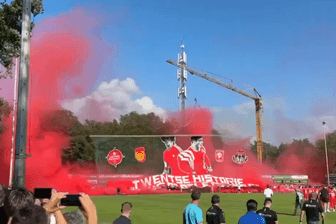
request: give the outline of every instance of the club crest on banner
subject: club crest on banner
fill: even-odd
[[[215,153],[215,158],[217,162],[223,162],[224,160],[224,150],[216,150]]]
[[[234,156],[233,154],[232,161],[240,165],[247,162],[248,161],[248,157],[243,150],[239,150]]]
[[[125,157],[119,149],[114,148],[114,149],[111,150],[108,154],[106,158],[109,164],[113,165],[115,168],[121,163],[123,158]]]
[[[135,157],[138,162],[145,162],[146,158],[145,149],[145,147],[139,147],[135,149]]]

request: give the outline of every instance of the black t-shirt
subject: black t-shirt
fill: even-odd
[[[225,223],[225,217],[224,213],[220,207],[215,205],[213,205],[207,210],[206,215],[206,222],[209,224],[216,224]]]
[[[321,191],[321,197],[325,199],[328,199],[329,192],[328,191],[326,188],[323,188]]]
[[[276,212],[267,207],[264,207],[264,208],[257,211],[256,213],[264,217],[266,222],[266,224],[274,224],[276,220],[277,222],[278,220]]]
[[[120,217],[112,222],[114,223],[112,224],[132,224],[130,219],[129,219],[126,217],[122,215]]]
[[[306,201],[303,205],[302,210],[306,212],[306,217],[307,221],[319,221],[319,218],[320,214],[318,213],[323,213],[323,209],[321,205],[315,200],[309,200],[311,201]]]

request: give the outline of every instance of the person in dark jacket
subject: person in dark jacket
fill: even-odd
[[[316,201],[317,197],[317,195],[314,191],[310,194],[309,201],[306,201],[303,205],[300,217],[300,224],[302,224],[303,218],[306,213],[306,216],[307,224],[319,224],[319,221],[320,215],[321,213],[322,220],[322,224],[325,224],[325,219],[324,221],[325,215],[323,209],[320,203]]]
[[[324,186],[319,193],[319,198],[320,200],[323,204],[324,212],[330,212],[329,207],[328,209],[329,199],[329,192],[326,186]]]
[[[121,207],[121,209],[122,215],[117,219],[113,221],[113,224],[132,224],[130,219],[129,218],[132,212],[132,204],[129,202],[124,202]]]
[[[266,224],[278,224],[278,219],[277,215],[275,211],[271,210],[272,203],[272,199],[268,198],[266,198],[264,202],[264,206],[263,209],[258,210],[257,213],[265,218]]]
[[[212,206],[207,210],[206,215],[206,220],[207,224],[225,224],[225,216],[223,211],[220,207],[220,197],[217,195],[213,195],[211,200]]]

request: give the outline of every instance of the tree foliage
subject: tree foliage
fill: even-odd
[[[1,3],[0,12],[0,63],[6,68],[6,72],[3,78],[6,78],[7,76],[11,76],[11,72],[13,64],[13,58],[16,58],[20,56],[21,42],[22,16],[22,10],[23,0],[15,0],[8,4],[5,1]],[[42,0],[32,0],[31,5],[31,13],[35,16],[44,12]],[[35,23],[31,22],[31,31],[32,31]]]
[[[6,128],[4,124],[2,123],[3,119],[4,118],[9,116],[12,110],[11,106],[8,101],[3,99],[4,98],[0,98],[0,135],[4,132]]]
[[[273,163],[279,155],[278,154],[278,148],[275,146],[269,143],[263,142],[263,160],[265,160],[271,163]],[[254,143],[250,145],[250,148],[252,152],[256,155],[257,153],[257,141],[254,141]]]
[[[328,153],[333,152],[333,154],[336,154],[336,131],[329,133],[326,135],[326,141],[328,152]],[[318,149],[320,154],[325,154],[325,141],[324,139],[320,139],[316,141],[316,144],[315,144]],[[336,174],[336,160],[334,165],[333,163],[333,169]]]
[[[295,154],[299,155],[303,155],[305,152],[307,148],[314,148],[315,146],[306,138],[307,139],[302,139],[296,140],[298,139],[293,139],[293,141],[290,146],[293,147],[295,147],[296,150],[295,151],[294,150]]]
[[[91,120],[86,120],[83,124],[79,123],[77,118],[74,118],[72,113],[69,111],[64,111],[60,114],[61,118],[54,119],[57,125],[53,127],[57,129],[60,128],[64,130],[68,130],[67,132],[71,137],[70,147],[63,150],[63,163],[68,163],[87,161],[95,161],[95,146],[92,138],[88,137],[91,135],[155,135],[166,134],[168,129],[170,128],[170,124],[164,121],[153,113],[145,114],[139,114],[135,111],[125,115],[121,115],[118,121],[114,120],[110,122],[102,122]],[[142,144],[149,151],[148,158],[154,160],[154,151],[158,148],[152,147],[159,143],[147,138],[140,141],[134,139],[122,140],[116,140],[106,139],[100,142],[100,153],[106,156],[107,152],[111,150],[111,145],[121,148],[132,148],[137,147]],[[134,157],[134,151],[127,152],[129,157]],[[47,126],[50,126],[47,121]],[[52,118],[45,118],[49,120]],[[68,126],[64,126],[65,123]],[[72,128],[67,128],[71,126]]]
[[[119,120],[114,120],[110,122],[102,122],[91,120],[86,120],[83,125],[78,120],[70,111],[57,111],[58,114],[52,113],[44,118],[49,121],[42,122],[50,130],[60,131],[61,130],[71,136],[70,147],[63,149],[63,153],[62,160],[64,164],[69,163],[96,162],[101,162],[106,163],[106,156],[110,150],[114,148],[123,149],[123,154],[127,159],[123,160],[122,164],[116,170],[112,168],[113,172],[124,172],[128,170],[144,170],[146,165],[150,163],[152,168],[151,172],[161,172],[163,168],[162,158],[163,154],[164,146],[159,138],[90,138],[90,135],[161,135],[170,134],[173,126],[170,122],[164,120],[153,113],[143,114],[139,114],[135,112],[120,116]],[[145,147],[146,151],[146,164],[137,162],[134,156],[134,149],[138,147]],[[213,139],[213,146],[219,149],[223,147],[224,143],[220,136],[215,136]],[[218,131],[212,130],[212,134],[219,135]]]
[[[269,163],[270,164],[274,164],[278,158],[290,148],[292,148],[296,150],[291,151],[297,155],[303,155],[308,147],[311,148],[315,148],[315,146],[307,139],[298,139],[300,140],[292,139],[294,140],[290,143],[286,144],[285,143],[281,143],[278,147],[273,145],[269,143],[263,142],[263,160]],[[257,142],[255,141],[250,147],[252,152],[256,155],[257,153]]]

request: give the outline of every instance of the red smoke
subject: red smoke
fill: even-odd
[[[327,170],[326,167],[326,161],[325,154],[324,150],[320,151],[315,147],[311,146],[312,147],[305,147],[303,151],[296,142],[287,147],[286,151],[277,160],[276,166],[278,170],[285,174],[294,174],[309,175],[309,179],[312,183],[326,183],[325,175]],[[329,170],[331,170],[331,166],[333,166],[335,159],[335,155],[329,152]]]
[[[224,148],[215,148],[213,144],[212,137],[203,137],[204,146],[205,146],[207,154],[211,162],[213,169],[212,175],[217,176],[239,178],[243,178],[246,182],[258,184],[262,186],[266,185],[266,181],[261,179],[261,175],[271,174],[275,174],[278,172],[265,164],[262,166],[251,152],[249,147],[250,143],[249,140],[242,140],[234,142],[225,142]],[[170,119],[177,130],[175,133],[179,134],[202,135],[211,135],[213,127],[213,114],[210,109],[200,108],[190,108],[185,111],[185,120],[183,125],[182,117],[180,113],[173,114]],[[233,162],[232,157],[240,150],[244,150],[249,159],[246,164],[239,165]],[[177,144],[183,149],[187,149],[190,145],[190,137],[177,138]],[[223,149],[225,151],[224,160],[223,162],[217,162],[215,159],[215,151]]]
[[[84,92],[84,91],[81,87],[77,86],[76,86],[74,87],[73,88],[73,92],[77,94],[83,94]]]
[[[284,153],[277,159],[276,164],[269,165],[264,161],[262,166],[250,149],[250,142],[248,139],[230,142],[225,142],[224,149],[225,153],[223,162],[216,162],[215,157],[215,150],[220,148],[214,148],[211,137],[204,137],[204,143],[210,160],[214,169],[212,174],[216,176],[221,176],[243,178],[246,182],[257,183],[262,186],[265,186],[269,181],[262,178],[262,175],[274,175],[278,174],[295,175],[308,175],[311,182],[309,183],[325,183],[325,178],[324,174],[326,173],[325,156],[324,152],[319,152],[317,148],[311,145],[311,147],[307,147],[302,151],[297,143],[289,145]],[[183,126],[180,113],[173,114],[171,118],[176,129],[175,133],[180,134],[192,134],[207,135],[211,134],[213,122],[212,112],[206,109],[189,108],[185,113],[185,121]],[[243,150],[245,152],[249,159],[247,163],[239,165],[233,162],[232,158],[239,150]],[[183,137],[177,139],[179,145],[185,150],[190,145],[190,141],[188,137]],[[329,155],[329,164],[332,165],[334,160],[335,155]]]
[[[88,192],[90,187],[85,180],[78,178],[70,178],[68,175],[68,168],[62,166],[61,160],[62,148],[69,146],[69,137],[62,132],[55,131],[55,122],[46,121],[51,111],[61,109],[60,103],[65,98],[84,93],[83,89],[89,89],[94,81],[102,63],[102,60],[112,52],[112,48],[102,44],[101,40],[90,33],[100,34],[99,30],[104,22],[102,18],[98,15],[94,15],[81,9],[75,9],[71,13],[62,15],[56,18],[48,19],[36,25],[35,31],[31,40],[30,75],[28,133],[29,138],[27,150],[27,153],[33,155],[26,160],[26,187],[31,190],[35,187],[54,187],[59,190],[72,192],[84,191]],[[0,180],[3,184],[8,182],[9,153],[11,146],[10,142],[11,128],[6,129],[8,130],[1,136],[1,178]],[[10,122],[6,122],[8,128],[11,126]]]
[[[12,119],[8,118],[3,121],[7,129],[4,133],[0,135],[0,170],[1,168],[0,177],[0,183],[4,183],[7,187],[9,180],[10,160],[11,152],[11,147],[12,147],[11,143],[12,135],[12,131],[11,127],[12,125],[11,120]]]

